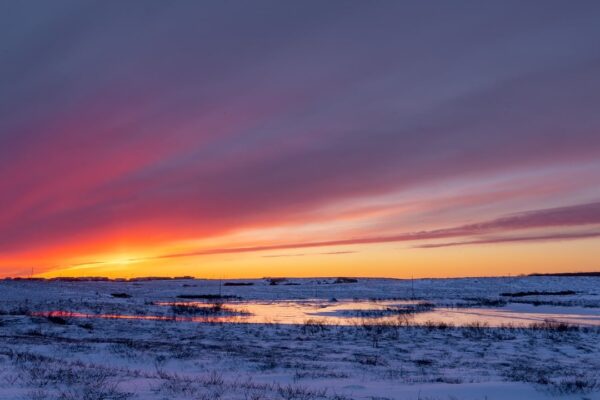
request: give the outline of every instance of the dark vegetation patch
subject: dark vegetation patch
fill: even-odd
[[[223,305],[219,303],[216,303],[208,307],[198,307],[192,304],[175,304],[171,306],[172,312],[177,315],[212,315],[221,313],[224,309]]]
[[[544,331],[559,332],[579,331],[579,326],[570,324],[563,322],[550,320],[546,320],[539,323],[532,323],[529,327],[531,329]]]
[[[84,322],[86,323],[79,324],[78,326],[89,331],[93,330],[93,324],[89,322]]]
[[[463,299],[470,302],[460,305],[462,304],[454,304],[454,307],[472,307],[476,306],[487,307],[503,307],[508,303],[504,300],[499,298],[471,297],[468,297]]]
[[[568,307],[572,307],[576,306],[586,308],[600,308],[600,302],[597,300],[582,299],[572,300],[566,300],[562,301],[547,297],[542,299],[538,298],[526,298],[520,299],[514,298],[510,300],[511,303],[522,304],[530,304],[536,306],[546,305],[553,306]]]
[[[533,291],[511,292],[507,292],[501,293],[501,296],[508,297],[515,297],[536,296],[541,296],[539,295],[548,296],[562,296],[573,295],[577,292],[570,290],[565,290],[563,291]]]
[[[252,282],[226,282],[225,281],[224,286],[252,286],[255,284]]]
[[[286,283],[288,279],[284,278],[266,278],[266,279],[269,284],[270,285],[274,286],[279,284]]]
[[[412,360],[415,365],[422,367],[429,366],[435,363],[433,362],[435,361],[428,359],[414,359],[416,360]]]
[[[358,279],[352,278],[343,277],[339,277],[332,282],[334,284],[341,284],[358,283]]]
[[[351,316],[369,318],[375,318],[398,315],[411,315],[424,312],[432,311],[435,307],[434,303],[422,302],[424,303],[410,304],[392,307],[386,307],[381,309],[365,310],[349,310],[344,313]]]
[[[61,325],[67,325],[68,323],[68,321],[64,318],[58,316],[50,315],[46,317],[48,321],[54,324]]]
[[[227,315],[246,315],[249,313],[244,310],[237,309],[226,306],[221,303],[215,303],[210,305],[204,306],[199,306],[192,303],[188,304],[184,303],[176,303],[171,306],[171,311],[176,315],[199,315],[203,316],[216,315],[226,316]]]
[[[227,299],[241,299],[241,297],[240,296],[232,295],[210,294],[184,294],[176,296],[177,298],[186,299],[204,299],[208,300]]]

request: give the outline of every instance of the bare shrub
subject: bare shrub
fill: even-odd
[[[323,332],[328,328],[326,324],[322,321],[317,319],[309,319],[305,321],[303,325],[301,325],[301,330],[303,334],[315,334]]]
[[[547,319],[543,322],[537,323],[533,323],[528,327],[531,329],[537,330],[557,332],[561,332],[578,331],[579,327],[578,326],[569,324],[565,322],[556,321]]]
[[[311,389],[306,387],[293,385],[289,384],[290,385],[279,385],[277,389],[277,393],[284,399],[289,400],[311,400],[315,399],[324,398],[326,395],[327,389]]]

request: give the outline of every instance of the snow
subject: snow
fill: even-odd
[[[495,327],[474,325],[448,327],[441,325],[413,326],[403,323],[368,324],[376,319],[357,318],[355,323],[344,326],[322,324],[322,319],[343,315],[349,310],[409,303],[413,295],[411,281],[384,279],[360,279],[358,283],[331,284],[335,279],[292,279],[296,285],[270,285],[264,280],[251,281],[253,286],[223,286],[217,281],[195,280],[169,280],[134,282],[80,282],[0,281],[0,399],[244,399],[510,399],[600,399],[600,328],[586,325],[579,327]],[[576,323],[600,317],[599,277],[520,277],[516,278],[438,279],[414,280],[414,294],[420,301],[433,303],[435,310],[416,314],[415,319],[424,318],[427,312],[444,312],[460,326],[458,314],[485,315],[499,314],[540,322],[548,316],[566,316]],[[218,294],[240,296],[234,307],[261,303],[266,310],[290,303],[298,311],[309,305],[313,319],[289,323],[209,323],[181,321],[170,317],[170,307],[158,303],[182,301],[177,295]],[[575,294],[563,296],[540,296],[509,298],[502,292],[575,290]],[[56,310],[88,314],[89,318],[69,317],[53,321],[36,313]],[[103,313],[136,316],[165,316],[164,320],[96,318]],[[128,293],[130,298],[113,297],[111,293]],[[498,300],[497,307],[488,306]]]

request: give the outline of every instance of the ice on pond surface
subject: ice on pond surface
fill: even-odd
[[[597,309],[585,309],[574,307],[537,307],[526,305],[510,305],[496,308],[448,307],[436,307],[430,302],[406,300],[373,301],[365,300],[343,301],[303,300],[288,301],[242,301],[215,303],[193,301],[159,302],[154,304],[165,308],[166,314],[155,315],[99,314],[73,313],[66,311],[54,311],[37,314],[78,318],[100,318],[158,320],[171,320],[195,322],[245,323],[256,324],[303,324],[309,322],[332,325],[348,325],[389,323],[409,325],[444,324],[456,326],[479,324],[495,327],[510,325],[524,327],[551,320],[562,323],[584,326],[600,326],[600,314]]]

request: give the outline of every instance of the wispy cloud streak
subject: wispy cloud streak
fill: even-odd
[[[425,231],[404,233],[396,235],[364,237],[324,241],[286,243],[261,246],[237,247],[205,249],[195,251],[165,254],[151,257],[137,258],[129,260],[134,262],[154,260],[226,254],[249,253],[268,251],[338,246],[417,241],[470,236],[496,232],[509,232],[537,228],[574,227],[600,224],[600,202],[530,211],[510,215],[491,220],[449,228]],[[557,233],[506,238],[482,239],[468,241],[414,246],[420,248],[431,248],[475,244],[527,241],[557,240],[590,238],[600,236],[600,232],[586,232],[582,233]],[[288,255],[271,255],[266,257],[301,256],[305,254],[290,254]],[[345,254],[349,252],[326,252],[321,254]],[[85,264],[91,265],[96,262],[90,262]]]
[[[426,244],[414,246],[414,248],[430,249],[448,247],[473,245],[505,243],[531,242],[544,241],[556,241],[567,240],[584,239],[600,237],[600,232],[573,232],[571,233],[553,233],[540,235],[524,236],[495,237],[464,241],[439,243]]]

